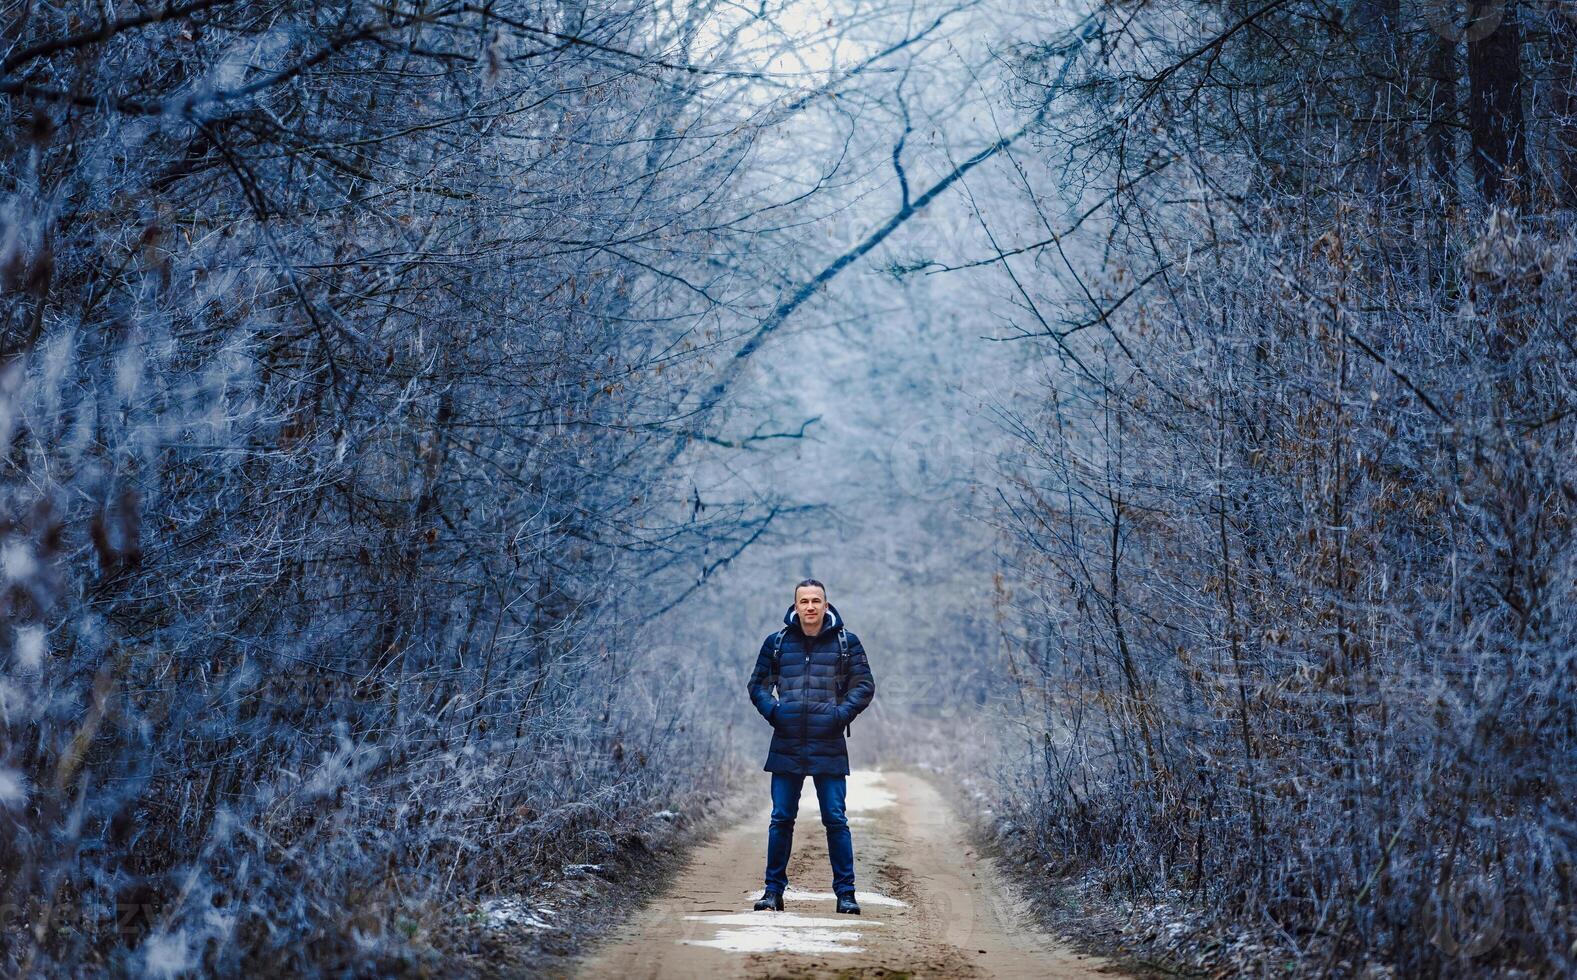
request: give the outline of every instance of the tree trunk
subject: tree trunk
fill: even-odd
[[[1432,39],[1428,70],[1429,82],[1429,123],[1426,131],[1430,172],[1442,203],[1449,206],[1455,199],[1456,149],[1454,127],[1459,112],[1457,89],[1460,69],[1456,38],[1437,37]]]
[[[1556,163],[1553,179],[1558,200],[1566,207],[1577,206],[1577,7],[1569,2],[1556,2],[1551,5],[1549,17],[1551,60],[1556,70],[1552,73],[1550,95],[1551,126],[1553,131]]]
[[[1469,34],[1468,47],[1469,98],[1468,119],[1475,180],[1488,200],[1526,200],[1527,167],[1524,114],[1522,106],[1523,74],[1521,55],[1522,41],[1515,0],[1507,0],[1501,20],[1481,36],[1476,29]]]

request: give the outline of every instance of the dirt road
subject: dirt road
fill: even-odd
[[[576,976],[585,980],[647,980],[651,978],[880,978],[1113,978],[1118,971],[1098,958],[1080,955],[1027,925],[1009,885],[993,864],[968,843],[956,814],[931,783],[913,772],[856,772],[850,776],[846,803],[855,845],[857,896],[863,915],[835,915],[826,843],[812,781],[807,779],[800,806],[783,912],[751,911],[761,890],[768,819],[767,774],[762,773],[762,805],[759,814],[732,828],[698,850],[663,897],[633,917],[624,930],[586,960]]]

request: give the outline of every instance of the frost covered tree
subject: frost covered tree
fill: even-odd
[[[1067,77],[1031,177],[1069,186],[1067,207],[1045,209],[1047,234],[1010,245],[1044,315],[1024,328],[1048,365],[1044,409],[1016,420],[1021,447],[1002,515],[1020,574],[1003,588],[1003,608],[1018,611],[1013,674],[1031,691],[1032,744],[1016,816],[1044,861],[1091,869],[1128,895],[1201,904],[1220,922],[1262,922],[1285,954],[1338,973],[1382,961],[1411,976],[1518,967],[1557,972],[1573,970],[1571,800],[1577,790],[1573,408],[1571,126],[1570,4],[1469,4],[1470,21],[1455,21],[1447,4],[1375,2],[1270,3],[1100,3],[1089,13],[1093,39]],[[1066,38],[1021,47],[1022,98],[1041,99],[1065,64]]]
[[[5,621],[0,640],[0,904],[6,972],[104,964],[115,970],[329,969],[358,957],[399,954],[396,921],[418,922],[444,899],[619,850],[655,802],[701,800],[713,741],[673,736],[710,721],[683,677],[648,669],[638,634],[671,595],[653,583],[691,582],[753,542],[782,509],[771,493],[702,501],[671,454],[694,439],[745,446],[782,435],[768,428],[725,439],[693,392],[716,385],[718,352],[778,302],[786,269],[763,243],[817,196],[744,179],[775,125],[860,83],[861,65],[803,74],[767,69],[799,39],[715,0],[669,4],[579,0],[431,5],[196,0],[160,5],[22,5],[3,27],[0,108],[7,140],[0,158],[0,435],[6,466],[0,509]]]

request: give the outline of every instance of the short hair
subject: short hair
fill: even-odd
[[[820,588],[825,600],[827,588],[819,581],[813,578],[807,578],[797,583],[794,589],[794,594],[797,601],[797,593],[799,588],[810,586]]]

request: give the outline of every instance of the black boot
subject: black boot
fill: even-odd
[[[856,903],[855,898],[853,893],[846,893],[838,895],[836,913],[845,913],[857,915],[861,914],[860,906]]]
[[[755,902],[754,910],[768,910],[783,911],[784,905],[782,893],[767,888],[763,893],[762,897]]]

